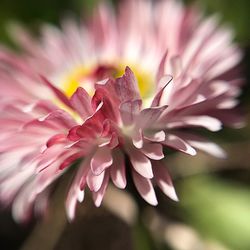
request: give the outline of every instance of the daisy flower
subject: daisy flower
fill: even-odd
[[[64,21],[61,29],[47,25],[43,26],[39,41],[22,28],[17,26],[12,27],[12,34],[22,50],[22,54],[16,54],[2,46],[0,53],[0,124],[1,128],[0,139],[0,199],[4,205],[12,205],[13,216],[17,220],[22,221],[28,218],[33,211],[45,209],[53,182],[65,173],[76,160],[80,161],[66,199],[66,209],[69,218],[73,220],[77,201],[83,201],[86,188],[90,188],[96,207],[100,205],[110,180],[119,188],[126,188],[126,175],[130,174],[139,193],[149,204],[158,205],[153,185],[157,185],[167,196],[178,201],[169,173],[164,165],[163,147],[169,147],[194,156],[198,148],[217,157],[225,157],[224,151],[217,145],[190,131],[197,127],[217,132],[224,125],[239,127],[243,125],[241,117],[234,111],[242,82],[237,69],[242,53],[232,41],[232,31],[228,28],[219,28],[216,17],[211,17],[204,20],[196,8],[186,8],[179,2],[171,0],[154,3],[147,1],[123,1],[116,14],[108,4],[101,4],[87,24],[78,24],[71,20]]]

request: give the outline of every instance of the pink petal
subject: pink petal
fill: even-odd
[[[180,57],[181,56],[174,56],[170,58],[171,70],[172,68],[171,72],[172,70],[171,74],[175,76],[179,76],[183,71],[182,61]]]
[[[102,104],[103,102],[101,109],[101,115],[105,116],[105,118],[110,119],[114,121],[117,121],[119,116],[119,112],[117,103],[115,97],[110,97],[110,93],[104,88],[98,88],[95,92],[95,93],[92,99],[92,107],[95,109],[97,109],[101,102]]]
[[[177,136],[172,134],[168,134],[167,136],[166,134],[166,138],[164,142],[161,143],[169,147],[171,147],[178,150],[191,155],[195,155],[196,153],[195,149],[193,148],[186,142]]]
[[[76,110],[83,120],[84,120],[92,114],[93,112],[91,104],[91,99],[87,92],[82,88],[78,88],[75,92],[70,99],[70,102],[75,111]]]
[[[148,133],[144,132],[144,138],[152,142],[159,142],[164,141],[166,136],[164,131],[160,131],[158,132],[152,133],[154,132]]]
[[[110,149],[107,147],[101,147],[103,148],[98,148],[91,160],[91,169],[94,175],[99,175],[107,168],[112,165],[113,161]]]
[[[141,152],[143,152],[143,154],[144,154],[149,158],[153,160],[159,160],[164,158],[163,150],[162,149],[162,145],[158,143],[159,144],[155,143],[146,143],[148,144],[144,144],[143,149],[142,147]]]
[[[140,113],[137,119],[137,126],[143,128],[152,127],[157,121],[157,120],[160,116],[166,109],[169,106],[165,105],[164,106],[154,107],[143,109]]]
[[[78,201],[80,197],[78,196],[83,196],[83,188],[84,186],[86,181],[86,177],[88,173],[90,168],[89,163],[90,162],[86,160],[84,161],[83,161],[81,165],[80,165],[76,175],[71,185],[67,196],[65,205],[66,207],[67,216],[70,221],[74,219],[75,213],[75,208],[77,203],[77,199]]]
[[[54,146],[52,145],[57,144],[61,142],[65,141],[66,136],[63,134],[57,134],[53,136],[47,141],[46,146],[49,147]]]
[[[155,175],[154,179],[159,187],[167,196],[176,201],[178,201],[178,197],[177,196],[174,188],[172,182],[171,178],[167,169],[161,163],[157,161],[158,162],[154,162],[153,167],[154,177]]]
[[[200,136],[188,133],[180,132],[178,132],[178,136],[179,136],[185,139],[191,146],[211,155],[220,158],[226,158],[226,152],[220,147],[216,144]]]
[[[109,179],[109,175],[108,171],[107,171],[104,178],[101,188],[96,192],[93,192],[93,199],[96,207],[99,207],[100,206],[104,196],[105,192],[107,188]]]
[[[222,126],[222,123],[217,119],[209,116],[203,115],[199,116],[188,116],[184,117],[179,121],[174,122],[170,122],[168,125],[168,128],[173,128],[189,126],[202,127],[214,132],[220,130]]]
[[[136,79],[133,73],[129,67],[126,67],[125,72],[125,74],[120,78],[116,79],[115,86],[115,88],[116,92],[120,99],[121,103],[129,101],[137,100],[141,99],[140,97],[137,80]]]
[[[105,138],[103,143],[98,145],[98,147],[106,147],[106,146],[110,148],[111,149],[112,149],[116,148],[119,144],[119,140],[118,136],[114,131],[109,137]]]
[[[48,123],[45,125],[50,125],[57,128],[57,127],[68,128],[68,129],[76,125],[76,123],[73,119],[68,113],[63,110],[59,109],[57,109],[35,120],[30,122],[30,125],[33,126],[35,122],[40,123],[40,125],[43,125],[43,123]],[[29,123],[26,124],[28,125],[24,127],[28,127]],[[51,124],[48,124],[49,123]]]
[[[78,126],[74,132],[80,137],[86,139],[90,139],[95,138],[98,134],[102,132],[102,121],[100,118],[100,116],[102,116],[101,112],[102,112],[103,103],[101,102],[95,111],[95,113],[91,116],[87,118],[83,124],[79,127]],[[76,136],[72,136],[75,137],[77,137]],[[74,133],[72,134],[74,135]]]
[[[160,79],[163,77],[165,70],[165,66],[167,58],[168,52],[169,51],[166,51],[163,56],[161,60],[160,65],[159,65],[156,79],[159,84]]]
[[[151,107],[155,107],[160,105],[160,101],[165,88],[166,88],[167,85],[172,81],[173,77],[169,75],[165,75],[167,76],[162,77],[160,81],[159,80],[159,85],[158,87],[159,89],[154,98],[151,104]]]
[[[15,221],[19,222],[23,222],[23,223],[28,220],[32,213],[33,202],[34,202],[36,196],[35,195],[35,191],[34,182],[27,182],[25,186],[22,187],[19,191],[19,192],[15,198],[15,199],[12,205],[12,215]]]
[[[132,149],[130,150],[129,151],[129,155],[130,161],[134,169],[141,175],[146,178],[153,178],[153,175],[151,161],[142,153],[138,150],[136,149]]]
[[[145,201],[146,201],[150,204],[154,206],[155,206],[158,204],[154,189],[152,184],[150,180],[146,178],[145,178],[138,174],[134,171],[132,171],[132,174],[133,180],[137,190]]]
[[[80,135],[76,134],[78,133],[78,129],[82,128],[80,127],[82,126],[78,125],[73,127],[69,130],[67,137],[70,141],[77,141],[81,138]]]
[[[73,220],[75,216],[75,212],[77,203],[77,201],[82,202],[84,199],[84,190],[80,190],[80,189],[76,191],[75,190],[75,194],[71,194],[71,198],[69,202],[68,201],[66,206],[68,220],[71,221]]]
[[[134,133],[132,137],[132,141],[134,146],[139,149],[143,147],[143,137],[142,130],[140,129],[137,130],[136,127]]]
[[[214,143],[207,141],[193,141],[189,140],[188,143],[192,146],[198,149],[216,157],[221,158],[226,158],[226,152],[220,147]]]
[[[119,188],[123,189],[125,188],[127,183],[126,180],[126,170],[125,161],[123,153],[117,150],[113,155],[113,164],[110,169],[110,172],[111,178],[114,184]]]
[[[139,113],[141,108],[142,102],[141,100],[132,100],[134,101],[129,101],[123,102],[120,106],[120,111],[122,119],[123,122],[125,126],[127,126],[131,125],[134,121],[136,117]]]
[[[105,171],[101,172],[99,175],[95,175],[91,172],[93,171],[89,171],[89,172],[86,179],[88,186],[90,190],[96,192],[100,189],[103,182],[104,177],[105,173]]]
[[[40,78],[41,77],[43,83],[52,90],[56,97],[61,101],[67,106],[71,108],[71,104],[69,100],[64,94],[62,91],[57,88],[47,79],[43,76],[41,74]]]
[[[82,152],[78,152],[74,154],[71,154],[70,156],[63,160],[64,161],[60,164],[59,169],[62,170],[67,167],[68,167],[72,164],[75,162],[73,161],[75,161],[83,156],[83,153]]]

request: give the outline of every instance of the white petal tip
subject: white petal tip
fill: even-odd
[[[179,202],[179,199],[175,191],[170,195],[168,196],[174,201]]]
[[[128,183],[122,183],[124,184],[120,184],[116,185],[119,189],[125,189],[127,184]]]
[[[188,155],[189,153],[192,157],[193,156],[197,155],[197,151],[193,148],[192,148],[188,151]]]
[[[156,197],[149,199],[151,198],[145,198],[144,196],[145,201],[148,203],[153,206],[157,206],[158,205],[158,201],[157,201]]]
[[[95,203],[94,201],[95,206],[98,208],[101,206],[101,202],[100,201],[96,201]]]
[[[153,174],[149,173],[145,176],[142,176],[149,179],[152,179],[154,177],[153,173],[151,173]]]
[[[78,200],[80,203],[83,202],[84,198],[84,191],[82,190],[80,190],[78,194]]]
[[[158,201],[154,201],[156,202],[151,203],[151,205],[156,206],[158,205]]]
[[[75,216],[75,212],[73,211],[69,211],[69,209],[66,213],[67,218],[69,222],[72,222],[74,220]]]
[[[143,142],[141,141],[133,141],[133,144],[136,148],[141,149],[143,146]]]

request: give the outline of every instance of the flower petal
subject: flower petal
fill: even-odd
[[[211,155],[220,158],[226,158],[226,152],[220,147],[216,144],[200,136],[188,133],[180,132],[177,133],[177,134],[191,145],[191,146]]]
[[[172,182],[171,178],[167,169],[163,165],[162,163],[157,161],[158,162],[154,162],[153,165],[154,179],[159,187],[167,196],[176,201],[178,201],[178,197],[177,196],[174,188]]]
[[[42,81],[46,86],[50,88],[55,95],[55,96],[67,106],[71,108],[71,104],[69,100],[61,90],[60,90],[56,87],[45,77],[41,75],[40,77]]]
[[[134,146],[139,149],[143,147],[143,136],[142,129],[135,129],[134,134],[132,136],[132,141]]]
[[[95,175],[91,172],[93,171],[89,171],[86,179],[88,186],[90,190],[96,192],[100,189],[103,182],[104,177],[105,173],[105,171],[101,172],[99,175]]]
[[[125,73],[122,77],[117,79],[115,83],[115,86],[116,92],[120,99],[121,103],[129,101],[137,100],[141,99],[140,97],[137,80],[136,79],[134,75],[134,74],[129,67],[126,67],[125,72]]]
[[[159,86],[158,87],[160,88],[154,97],[154,98],[151,104],[151,107],[155,107],[160,105],[160,101],[165,88],[166,88],[167,85],[172,81],[173,77],[169,75],[166,75],[161,78],[159,82]]]
[[[142,102],[142,101],[137,99],[137,100],[123,102],[120,106],[119,108],[120,110],[122,120],[125,126],[127,126],[131,125],[134,121],[136,117],[139,113],[141,108]]]
[[[146,178],[145,178],[138,174],[134,171],[132,171],[132,174],[133,180],[137,190],[145,201],[146,201],[150,204],[154,206],[155,206],[158,204],[154,189],[152,184],[150,180]]]
[[[83,186],[82,184],[86,182],[86,177],[89,171],[89,162],[90,161],[87,160],[83,161],[81,165],[80,165],[76,175],[70,188],[67,196],[65,205],[66,207],[67,216],[70,221],[74,219],[75,213],[75,208],[80,195],[83,195],[83,193],[82,193],[84,185]],[[82,188],[81,189],[81,184],[82,186]]]
[[[168,51],[166,51],[163,56],[161,60],[159,65],[156,79],[159,84],[161,78],[163,77],[165,70],[165,66],[167,59]]]
[[[171,122],[166,126],[169,128],[186,127],[188,126],[203,127],[213,132],[218,131],[221,129],[222,125],[222,123],[217,119],[216,118],[204,115],[200,116],[187,116],[180,119],[180,121],[172,122]]]
[[[138,127],[143,128],[152,127],[153,125],[164,111],[165,111],[168,106],[167,105],[163,105],[165,106],[154,107],[143,109],[138,116],[137,119],[136,123]]]
[[[98,148],[91,160],[91,169],[94,175],[99,175],[107,168],[112,165],[113,161],[111,153],[111,150],[107,147],[106,146],[104,147]]]
[[[161,143],[169,147],[171,147],[180,151],[191,155],[195,155],[196,153],[195,149],[193,148],[186,142],[177,136],[172,134],[167,134],[169,135],[166,135],[165,141]]]
[[[83,120],[84,120],[88,117],[93,113],[90,96],[88,94],[84,89],[79,87],[75,92],[70,99],[70,102],[75,111],[76,110]]]
[[[153,178],[153,175],[151,161],[142,153],[138,150],[136,149],[132,149],[130,150],[129,151],[129,155],[130,161],[132,165],[136,172],[140,174],[142,176],[146,178]]]
[[[113,182],[117,187],[122,189],[125,188],[127,183],[126,178],[126,170],[125,161],[123,153],[117,150],[113,155],[113,163],[110,169],[110,172],[111,178]]]
[[[148,144],[144,144],[143,149],[142,147],[141,152],[143,152],[143,154],[144,154],[149,158],[153,160],[159,160],[164,158],[163,150],[162,149],[162,145],[158,143],[146,143]]]
[[[159,142],[164,141],[166,136],[164,131],[162,130],[163,131],[156,132],[152,133],[154,132],[146,133],[148,132],[144,132],[144,138],[152,142]]]
[[[101,187],[98,191],[93,193],[93,198],[95,206],[98,207],[100,206],[104,196],[106,190],[108,185],[109,179],[109,175],[108,170],[105,174],[105,176]]]

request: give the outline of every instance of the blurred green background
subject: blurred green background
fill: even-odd
[[[135,224],[131,229],[133,240],[133,250],[147,250],[151,249],[162,250],[227,250],[250,250],[250,244],[250,147],[250,131],[249,126],[238,131],[227,129],[217,135],[213,135],[213,139],[226,148],[229,153],[229,158],[225,161],[219,161],[203,155],[194,160],[184,156],[177,159],[173,157],[171,165],[176,166],[172,171],[177,176],[175,184],[180,200],[179,204],[172,202],[160,195],[160,205],[156,210],[144,205],[140,206],[140,216]],[[59,25],[62,18],[66,15],[72,15],[78,18],[87,18],[98,1],[90,0],[63,0],[57,1],[45,0],[41,1],[27,0],[0,0],[0,42],[13,46],[7,34],[6,28],[9,22],[16,21],[27,25],[32,31],[36,32],[43,21]],[[249,121],[250,93],[249,81],[250,77],[250,37],[249,22],[250,0],[200,0],[194,1],[186,0],[186,5],[194,2],[202,8],[207,14],[218,13],[221,17],[222,22],[230,25],[234,28],[236,36],[235,38],[245,52],[243,64],[246,80],[246,84],[241,99],[242,106],[246,113],[247,120]],[[32,230],[34,222],[24,226],[17,225],[12,221],[9,213],[5,211],[1,213],[0,240],[0,249],[18,249],[22,243]],[[113,0],[114,5],[119,2]],[[180,245],[183,241],[184,246]]]

